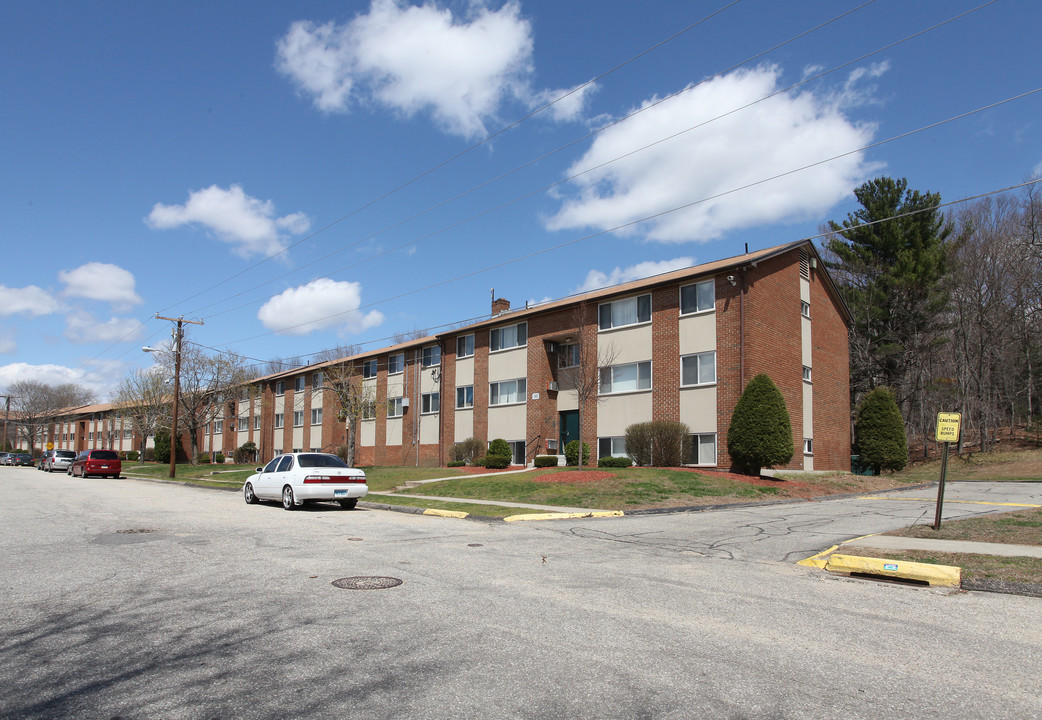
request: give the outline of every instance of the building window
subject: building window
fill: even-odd
[[[628,457],[626,449],[625,437],[604,437],[598,439],[598,458],[609,457]]]
[[[295,392],[300,392],[304,391],[306,383],[306,379],[303,375],[294,379],[294,388]]]
[[[322,372],[316,372],[313,376],[313,389],[321,389],[323,386],[324,377]]]
[[[813,455],[813,439],[809,438],[804,438],[803,443],[803,453],[806,455]]]
[[[603,304],[599,306],[599,329],[604,330],[647,322],[651,321],[651,294],[636,297]]]
[[[805,301],[801,301],[801,315],[804,317],[809,319],[811,317],[810,312],[810,304]]]
[[[213,434],[221,434],[223,431],[223,420],[215,420],[213,423]]]
[[[88,434],[88,440],[92,442],[94,434],[93,431],[90,431]]]
[[[580,344],[568,344],[561,346],[558,357],[558,365],[560,369],[576,367],[580,365]]]
[[[372,400],[367,400],[362,402],[361,416],[363,420],[374,420],[376,415],[376,403]]]
[[[811,367],[807,366],[803,366],[802,370],[803,372],[803,380],[807,382],[812,382],[812,371]]]
[[[629,392],[646,390],[651,388],[651,361],[643,361],[645,362],[633,363],[600,368],[600,394],[607,394]]]
[[[706,434],[696,434],[692,435],[690,463],[696,465],[716,465],[717,460],[716,455],[716,433],[708,433]]]
[[[474,341],[475,337],[472,333],[468,335],[457,337],[457,350],[456,352],[457,358],[462,358],[474,356]]]
[[[472,408],[474,404],[473,385],[457,387],[456,390],[456,409],[463,409]]]
[[[320,425],[322,422],[322,408],[311,409],[311,425]]]
[[[304,423],[304,412],[301,410],[293,412],[293,427],[302,427]]]
[[[364,361],[362,367],[362,375],[363,379],[375,378],[377,374],[377,360],[375,359]]]
[[[423,348],[421,361],[422,367],[426,368],[441,365],[441,350],[440,346],[430,346]]]
[[[285,381],[277,381],[275,385],[275,395],[280,396],[284,395],[285,391]]]
[[[715,309],[715,281],[711,280],[681,287],[680,292],[681,314],[687,314],[711,311]]]
[[[681,362],[682,367],[681,386],[690,386],[712,384],[716,382],[715,365],[715,351],[685,356],[681,357]]]
[[[238,425],[237,427],[238,431],[248,431],[248,417],[238,417]]]
[[[404,353],[397,353],[388,357],[388,374],[399,374],[404,372],[404,364],[405,358]]]
[[[132,435],[131,430],[129,429],[124,429],[123,434],[124,439],[131,439]]]
[[[525,402],[527,390],[527,383],[526,379],[518,379],[491,383],[490,388],[489,405],[499,405],[521,403]]]
[[[440,393],[436,392],[434,393],[425,393],[421,395],[421,414],[432,414],[440,412]]]
[[[277,429],[284,427],[284,414],[280,413],[276,413],[274,417],[274,427]]]
[[[388,399],[388,410],[387,417],[390,418],[402,417],[404,413],[404,406],[402,397]]]
[[[261,417],[258,413],[258,415],[254,415],[254,430],[260,430],[261,421]]]
[[[510,326],[492,329],[490,335],[490,351],[495,351],[524,346],[527,344],[527,323],[520,323]]]

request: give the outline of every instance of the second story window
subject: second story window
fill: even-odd
[[[456,388],[456,409],[462,409],[473,408],[474,402],[473,385],[466,386],[461,386]]]
[[[304,413],[301,409],[301,411],[294,411],[293,416],[293,423],[294,427],[299,427],[303,426],[304,422]]]
[[[527,382],[524,378],[515,380],[496,382],[490,383],[490,388],[489,405],[499,405],[525,402],[527,391]]]
[[[280,413],[276,413],[274,416],[274,427],[277,429],[284,427],[284,414]]]
[[[686,314],[709,311],[715,309],[715,283],[712,279],[691,285],[681,287],[681,314]]]
[[[576,367],[580,366],[580,346],[576,344],[561,345],[558,357],[558,365],[560,369]]]
[[[518,323],[518,324],[505,327],[492,329],[490,333],[490,351],[496,351],[527,345],[527,323]]]
[[[810,302],[801,301],[801,312],[802,316],[809,319],[811,317],[810,312]]]
[[[603,304],[598,307],[599,330],[604,330],[647,322],[651,321],[651,294],[636,297]]]
[[[681,357],[681,386],[689,386],[712,384],[716,382],[715,364],[716,356],[715,350],[710,352],[689,355]]]
[[[651,389],[651,361],[632,363],[600,368],[600,394],[606,394],[639,391]]]
[[[426,393],[421,395],[421,413],[428,414],[438,413],[440,410],[440,393],[434,392],[436,393]]]
[[[388,405],[387,418],[395,418],[402,417],[404,413],[404,405],[402,396],[395,398],[390,398],[388,401]]]

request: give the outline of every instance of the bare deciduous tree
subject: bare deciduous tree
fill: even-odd
[[[13,383],[7,391],[11,396],[11,410],[19,419],[19,432],[29,445],[29,451],[34,453],[36,439],[41,436],[47,425],[51,423],[60,410],[82,406],[94,401],[94,392],[71,383],[53,386],[34,380],[26,380]]]
[[[129,422],[140,437],[140,447],[141,459],[144,459],[148,439],[155,435],[156,430],[164,425],[169,426],[173,385],[168,384],[168,380],[158,368],[148,369],[137,369],[123,378],[114,394],[113,404],[116,414]]]

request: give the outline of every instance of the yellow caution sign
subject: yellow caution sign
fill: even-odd
[[[936,438],[936,442],[957,442],[960,435],[961,417],[961,413],[948,413],[942,412],[937,415]]]

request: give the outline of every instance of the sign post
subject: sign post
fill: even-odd
[[[942,412],[937,415],[936,440],[943,443],[941,468],[935,519],[932,529],[936,530],[940,528],[943,504],[949,446],[951,442],[957,442],[959,438],[961,422],[961,413],[946,413]]]

